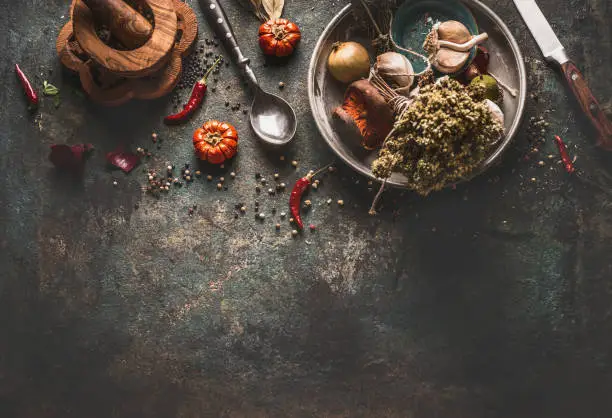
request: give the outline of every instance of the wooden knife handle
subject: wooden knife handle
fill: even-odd
[[[585,114],[590,120],[599,133],[599,138],[598,145],[607,150],[612,151],[612,124],[606,116],[597,100],[591,91],[584,77],[574,63],[571,60],[561,65],[561,67],[567,81]]]

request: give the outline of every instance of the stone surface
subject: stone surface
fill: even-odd
[[[595,137],[555,70],[547,66],[511,2],[485,1],[505,19],[521,43],[528,67],[531,96],[522,132],[500,166],[466,185],[424,199],[398,190],[386,194],[381,214],[373,219],[366,214],[373,195],[366,181],[341,164],[311,195],[313,207],[304,219],[318,228],[293,239],[286,219],[276,232],[280,212],[286,210],[288,191],[271,197],[254,193],[255,173],[262,173],[271,184],[276,170],[288,185],[310,170],[334,160],[311,118],[305,93],[308,58],[323,27],[346,2],[322,0],[288,0],[285,13],[303,28],[303,41],[295,56],[285,63],[265,62],[256,45],[257,20],[234,2],[224,1],[245,52],[266,89],[277,90],[280,80],[287,85],[280,93],[296,106],[300,127],[294,144],[280,153],[268,151],[255,141],[243,114],[225,109],[225,101],[248,103],[235,68],[224,68],[216,90],[193,121],[181,127],[164,127],[160,119],[173,108],[168,98],[107,109],[90,103],[78,93],[78,80],[61,70],[54,52],[55,36],[69,14],[66,0],[0,1],[3,88],[0,92],[0,165],[4,180],[0,197],[0,416],[10,418],[129,417],[609,417],[612,413],[612,263],[610,256],[612,233],[612,156],[594,147]],[[605,0],[540,0],[541,6],[604,105],[610,109],[612,52],[610,2]],[[202,167],[204,178],[157,200],[140,192],[148,166],[163,173],[167,164],[193,163],[190,134],[205,118],[229,120],[241,133],[240,155],[222,171]],[[49,144],[93,142],[97,150],[79,181],[58,175],[48,160]],[[61,105],[56,110],[51,99],[44,99],[38,112],[30,114],[12,69],[16,61],[40,85],[47,79],[61,89]],[[149,147],[155,155],[130,175],[108,169],[103,155],[120,144]],[[568,177],[559,164],[551,133],[564,135],[581,173]],[[528,132],[530,118],[543,116],[551,125],[544,144]],[[267,216],[263,222],[254,220],[256,199]],[[233,219],[237,202],[249,207],[246,215]],[[159,151],[149,140],[153,130],[164,140]],[[224,175],[228,191],[216,191],[217,177]],[[203,23],[199,40],[210,36]]]

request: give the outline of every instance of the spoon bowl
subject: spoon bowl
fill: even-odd
[[[284,145],[291,141],[297,129],[297,120],[295,112],[288,102],[278,96],[268,93],[261,89],[258,89],[252,104],[250,116],[250,123],[257,136],[266,143],[273,145]]]

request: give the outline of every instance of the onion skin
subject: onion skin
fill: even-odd
[[[332,76],[337,80],[343,83],[350,83],[368,76],[370,71],[370,58],[368,52],[361,44],[354,42],[339,42],[334,45],[331,53],[328,59],[328,68]]]

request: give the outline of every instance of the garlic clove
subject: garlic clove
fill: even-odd
[[[470,54],[469,52],[462,52],[456,51],[446,48],[442,48],[437,53],[433,64],[436,69],[440,72],[444,74],[451,74],[455,73],[459,71],[464,67],[467,62],[469,58]]]
[[[491,112],[494,119],[500,122],[503,127],[505,123],[505,116],[503,112],[499,106],[496,103],[489,99],[486,99],[484,102]]]
[[[462,44],[469,41],[472,37],[472,36],[467,27],[463,23],[456,21],[452,20],[443,22],[438,26],[438,39],[440,40],[452,42],[459,44]]]

